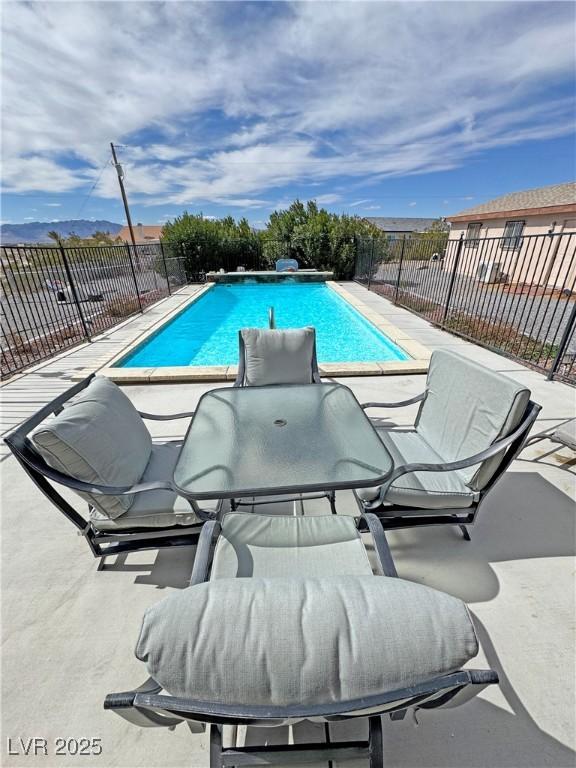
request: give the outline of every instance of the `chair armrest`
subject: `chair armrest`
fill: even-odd
[[[143,492],[155,490],[165,490],[174,491],[172,484],[166,481],[157,481],[141,483],[137,483],[131,486],[122,486],[116,487],[92,484],[69,476],[48,466],[30,460],[30,458],[26,457],[26,463],[47,478],[76,491],[83,492],[95,495],[130,495]]]
[[[211,551],[213,542],[219,535],[222,527],[218,521],[212,520],[205,523],[202,528],[198,542],[194,559],[194,563],[190,581],[190,586],[202,583],[207,581],[208,574],[211,558]]]
[[[406,400],[393,403],[375,402],[370,402],[361,404],[361,408],[364,409],[376,407],[385,408],[392,408],[405,406],[413,404],[417,402],[423,401],[427,395],[427,391],[426,391],[416,396]]]
[[[139,414],[143,419],[163,421],[172,420],[183,418],[190,418],[194,415],[194,411],[190,412],[186,412],[174,414],[162,415],[150,414],[143,412],[138,411]]]
[[[384,529],[380,520],[374,513],[362,512],[361,521],[363,521],[368,529],[373,539],[375,548],[384,576],[393,577],[398,577],[396,568],[389,548]]]
[[[104,703],[104,710],[111,710],[133,724],[142,727],[174,727],[182,722],[182,718],[169,717],[165,715],[148,710],[140,709],[135,706],[135,699],[140,694],[159,694],[163,689],[151,676],[140,686],[134,690],[107,694]]]
[[[381,488],[378,503],[382,503],[391,484],[403,475],[415,472],[440,472],[455,471],[479,464],[496,455],[508,447],[528,432],[531,425],[535,419],[540,408],[536,405],[526,419],[511,433],[507,437],[497,441],[488,448],[467,458],[452,462],[432,463],[413,463],[399,466],[395,468],[391,476]],[[365,505],[369,508],[373,505]]]

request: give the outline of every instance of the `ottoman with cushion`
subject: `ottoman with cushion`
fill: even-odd
[[[375,516],[277,517],[230,513],[220,523],[208,522],[204,528],[195,561],[191,586],[162,600],[146,611],[136,645],[136,656],[144,663],[151,678],[139,690],[107,696],[105,706],[139,725],[211,724],[211,766],[249,765],[305,761],[312,751],[318,761],[369,756],[371,768],[382,765],[381,714],[400,720],[408,708],[431,708],[465,701],[484,686],[498,681],[494,672],[462,669],[477,654],[478,644],[468,609],[461,601],[437,590],[397,578],[381,525]],[[367,742],[336,742],[255,747],[222,746],[223,724],[277,726],[308,720],[324,723],[367,716],[370,736]],[[364,537],[371,535],[378,575],[374,575]]]

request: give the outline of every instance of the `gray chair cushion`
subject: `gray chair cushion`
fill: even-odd
[[[553,439],[570,448],[576,451],[576,419],[572,419],[554,430],[552,434]]]
[[[385,499],[388,503],[414,507],[420,509],[443,510],[447,508],[455,509],[469,507],[478,497],[466,484],[465,479],[459,471],[454,472],[420,472],[406,474],[393,483],[387,492]],[[444,461],[423,439],[415,430],[387,430],[379,428],[378,434],[388,449],[396,466],[413,462],[440,463]],[[380,486],[357,490],[357,495],[364,500],[371,501],[379,497]]]
[[[223,704],[289,706],[351,701],[423,682],[439,675],[459,670],[478,650],[476,635],[466,607],[460,600],[431,588],[399,579],[376,576],[341,576],[320,578],[223,579],[197,585],[175,593],[147,610],[136,647],[136,657],[145,662],[149,673],[170,695]]]
[[[430,447],[446,462],[453,461],[471,456],[489,447],[500,438],[506,436],[518,426],[527,407],[530,397],[530,391],[517,382],[453,352],[439,350],[432,353],[427,382],[428,395],[420,408],[416,423],[417,431]],[[498,466],[501,456],[496,456],[475,467],[462,470],[462,476],[472,490],[481,490],[488,483]]]
[[[352,517],[330,515],[302,517],[272,516],[241,513],[228,513],[222,521],[222,531],[217,543],[211,573],[211,580],[234,577],[246,577],[320,576],[344,574],[355,575],[372,575],[372,569],[365,549]]]
[[[91,510],[90,517],[95,527],[103,531],[109,531],[140,527],[166,528],[176,525],[192,525],[200,522],[187,500],[171,491],[156,490],[135,494],[133,504],[121,517],[111,519],[96,509]],[[181,441],[153,444],[150,458],[140,482],[167,481],[171,480],[181,445]],[[212,510],[215,503],[203,502],[201,507]]]
[[[297,384],[312,383],[312,365],[315,341],[315,333],[313,328],[274,330],[250,328],[241,330],[245,347],[245,370],[244,383],[248,386],[256,386],[278,384]]]
[[[150,458],[152,444],[150,435],[139,414],[127,396],[112,382],[105,378],[97,377],[73,400],[68,403],[62,412],[40,425],[31,436],[32,441],[39,453],[50,466],[76,479],[91,483],[113,487],[129,486],[138,482],[144,472]],[[133,503],[134,495],[120,496],[82,494],[81,496],[108,518],[113,519],[125,513]]]

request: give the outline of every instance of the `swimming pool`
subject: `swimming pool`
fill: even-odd
[[[268,309],[274,307],[276,328],[312,326],[316,329],[318,361],[327,363],[403,361],[411,359],[409,355],[388,338],[326,284],[295,284],[217,284],[114,365],[123,368],[137,368],[173,366],[220,366],[233,365],[238,362],[238,329],[245,327],[268,327]]]

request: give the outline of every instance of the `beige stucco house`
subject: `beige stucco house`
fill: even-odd
[[[156,243],[160,241],[163,225],[145,225],[138,223],[133,226],[134,237],[137,244],[141,244]],[[117,238],[123,242],[127,243],[131,243],[131,239],[129,227],[126,224],[118,233]]]
[[[446,217],[451,224],[450,241],[464,237],[458,271],[480,277],[488,276],[488,281],[503,279],[512,283],[524,283],[573,289],[576,277],[576,182],[570,182],[508,194]],[[456,248],[448,247],[447,265],[455,259]]]

